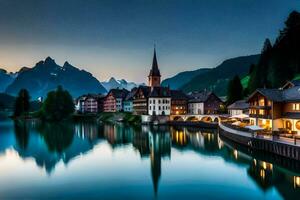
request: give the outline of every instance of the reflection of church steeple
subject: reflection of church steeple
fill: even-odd
[[[161,174],[161,155],[153,149],[151,151],[151,172],[153,184],[155,196],[157,195],[159,181]]]
[[[171,147],[171,141],[170,134],[166,133],[150,133],[149,136],[150,153],[151,165],[151,172],[154,190],[155,196],[156,196],[158,191],[159,181],[161,174],[161,158],[165,156],[170,157]]]

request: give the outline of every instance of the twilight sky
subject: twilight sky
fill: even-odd
[[[58,64],[62,65],[66,60],[75,66],[91,72],[101,81],[105,80],[112,76],[138,82],[145,82],[150,68],[153,54],[153,46],[156,42],[159,66],[164,79],[181,71],[196,69],[203,67],[214,67],[226,58],[259,53],[265,38],[268,37],[273,40],[277,35],[290,11],[300,9],[300,0],[294,0],[50,0],[0,0],[0,68],[4,68],[10,71],[15,71],[24,66],[32,67],[37,62],[49,56],[55,59]]]

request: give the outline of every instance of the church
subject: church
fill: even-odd
[[[159,116],[163,116],[172,114],[172,108],[176,109],[176,113],[178,113],[178,108],[181,108],[183,111],[179,113],[185,114],[187,109],[186,102],[183,106],[181,101],[180,106],[172,104],[172,94],[175,94],[169,87],[165,87],[161,86],[161,74],[158,65],[157,57],[156,53],[156,49],[154,47],[154,53],[153,57],[152,64],[148,78],[148,86],[141,86],[137,89],[135,94],[133,98],[133,110],[134,114],[141,115]],[[178,91],[176,94],[176,98],[178,97]],[[178,102],[175,98],[173,102]],[[182,94],[185,98],[183,92]]]

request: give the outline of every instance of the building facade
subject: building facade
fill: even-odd
[[[123,104],[124,110],[124,112],[127,112],[132,113],[133,111],[133,98],[137,90],[137,88],[133,88],[128,94],[124,100]]]
[[[129,92],[125,89],[113,89],[109,91],[109,92],[105,98],[103,104],[103,108],[104,112],[118,112],[123,111],[123,101]]]
[[[148,113],[148,99],[151,89],[150,87],[146,86],[139,86],[134,96],[133,97],[133,113],[137,115],[147,115]]]
[[[268,130],[275,131],[280,131],[284,130],[290,132],[300,134],[300,86],[296,85],[290,85],[289,87],[277,89],[258,89],[248,98],[249,106],[250,104],[249,112],[250,122],[252,125],[256,125]]]
[[[228,111],[228,112],[230,115],[231,116],[239,115],[244,114],[249,114],[249,104],[245,101],[247,100],[240,100],[238,101],[237,101],[227,107]]]
[[[220,108],[222,107],[224,103],[223,103],[221,99],[216,96],[213,92],[203,91],[205,92],[196,92],[192,93],[189,95],[188,108],[188,113],[191,114],[196,114],[200,115],[205,114],[215,114],[219,113]]]
[[[171,91],[166,87],[152,87],[151,90],[151,92],[148,99],[148,115],[155,115],[153,116],[160,115],[170,115],[171,111]]]
[[[184,115],[188,113],[188,98],[182,91],[178,90],[171,90],[171,115]]]
[[[79,113],[97,113],[98,111],[98,95],[87,94],[89,95],[84,95],[79,97],[76,101],[75,106],[75,110]]]

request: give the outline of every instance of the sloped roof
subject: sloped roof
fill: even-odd
[[[147,98],[149,95],[151,91],[151,87],[147,86],[139,86],[137,90],[138,91],[142,91],[143,95]]]
[[[244,110],[249,108],[249,103],[246,102],[246,100],[241,100],[237,101],[227,107],[228,109],[233,110]]]
[[[105,95],[101,94],[84,94],[86,95],[82,95],[77,98],[76,98],[75,102],[78,103],[80,101],[85,101],[89,98],[93,98],[97,100],[101,100],[100,99],[105,97]]]
[[[257,92],[259,93],[271,100],[275,102],[293,102],[300,101],[300,86],[296,86],[286,89],[258,89],[248,98],[248,102]]]
[[[128,90],[124,89],[111,89],[109,92],[109,94],[112,93],[112,95],[116,98],[125,98],[129,92]]]
[[[180,90],[171,90],[171,98],[177,100],[187,100],[188,98],[188,97],[185,93]]]
[[[283,93],[284,101],[288,102],[299,101],[300,101],[300,86],[296,86],[285,90],[283,90]]]
[[[300,80],[291,80],[293,81],[289,81],[281,88],[286,89],[290,86],[292,87],[299,86],[300,86]]]
[[[284,100],[283,94],[283,90],[277,89],[269,89],[261,88],[256,90],[258,91],[258,92],[265,96],[269,99],[276,102],[279,102]]]
[[[206,99],[210,98],[208,97],[214,93],[209,91],[208,91],[205,91],[201,92],[194,92],[189,94],[189,98],[190,98],[189,102],[193,103],[193,102],[195,103],[200,102],[204,102],[208,100]]]
[[[152,86],[151,91],[149,95],[149,97],[171,97],[171,92],[169,88],[167,87],[153,87]]]
[[[136,93],[138,88],[133,88],[127,95],[125,99],[125,101],[129,101],[134,99],[133,98]]]

